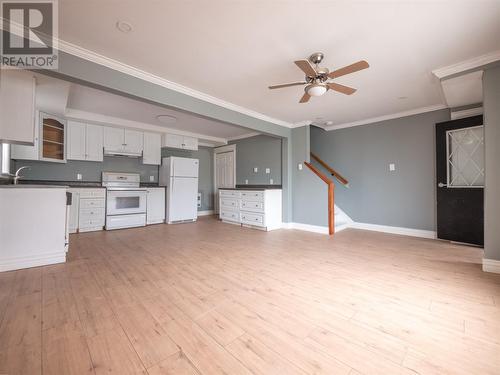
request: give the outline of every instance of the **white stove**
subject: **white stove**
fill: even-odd
[[[146,226],[147,189],[140,187],[140,175],[136,173],[128,173],[102,172],[102,186],[106,188],[106,230],[118,229],[142,226]]]

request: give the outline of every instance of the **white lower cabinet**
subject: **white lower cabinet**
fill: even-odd
[[[72,192],[72,204],[70,211],[69,229],[70,233],[96,231],[103,229],[105,222],[105,188],[72,188],[67,191]]]
[[[165,188],[161,187],[153,188],[147,188],[147,215],[146,222],[148,225],[151,224],[163,223],[165,220]]]
[[[270,230],[281,228],[282,224],[282,191],[278,189],[248,190],[219,189],[219,218],[224,222],[241,224],[241,225],[269,231]]]

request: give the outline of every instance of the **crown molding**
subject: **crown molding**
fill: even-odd
[[[291,124],[290,128],[297,128],[310,125],[312,124],[312,121],[310,120],[306,120]]]
[[[65,41],[59,39],[58,44],[61,51],[98,64],[140,79],[169,89],[219,106],[255,118],[281,126],[291,128],[293,124],[277,119],[273,118],[263,114],[221,99],[173,82],[153,74],[115,60],[99,54],[95,52]]]
[[[67,108],[64,117],[70,120],[91,122],[101,125],[120,127],[150,131],[165,134],[175,134],[197,138],[217,146],[224,145],[228,143],[227,139],[205,135],[197,133],[183,131],[162,126],[151,124],[130,120],[84,111]]]
[[[500,60],[500,50],[494,51],[484,55],[479,56],[454,64],[436,69],[432,71],[435,76],[441,80],[446,79],[451,76],[467,71],[478,68],[483,66]]]
[[[377,117],[370,118],[358,121],[347,123],[328,126],[324,127],[325,130],[330,131],[335,130],[357,126],[369,124],[399,118],[425,113],[448,108],[446,105],[441,104],[433,105],[432,106],[422,107],[411,110],[396,113]]]

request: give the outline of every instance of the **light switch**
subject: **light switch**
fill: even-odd
[[[274,183],[273,179],[271,177],[270,181],[270,185],[273,185]]]
[[[245,182],[245,184],[249,185],[248,184],[248,179],[246,179]]]
[[[258,171],[258,167],[254,167],[253,170],[254,173],[257,173]]]
[[[298,163],[298,170],[302,170],[303,168],[302,163]]]
[[[266,174],[270,174],[270,168],[266,168],[265,171]]]
[[[396,170],[395,165],[394,163],[390,163],[389,166],[389,171],[394,171]]]
[[[77,173],[77,177],[76,175],[77,179],[78,180],[82,180],[82,174],[81,173]]]
[[[150,182],[154,182],[155,179],[153,175],[152,174],[149,178]]]

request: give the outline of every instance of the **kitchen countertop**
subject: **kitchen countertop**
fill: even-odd
[[[19,184],[17,185],[11,184],[7,185],[0,185],[0,189],[59,189],[66,189],[69,187],[66,185],[55,185],[35,184]]]
[[[51,186],[55,185],[59,186],[64,185],[65,187],[76,188],[104,188],[100,182],[92,181],[68,181],[46,180],[34,180],[22,179],[19,181],[19,185],[30,185]],[[159,187],[158,183],[145,183],[141,182],[140,187]]]
[[[261,186],[252,186],[242,185],[246,187],[242,187],[238,186],[234,188],[219,188],[219,190],[248,190],[255,191],[274,190],[279,190],[283,188],[279,185]]]

